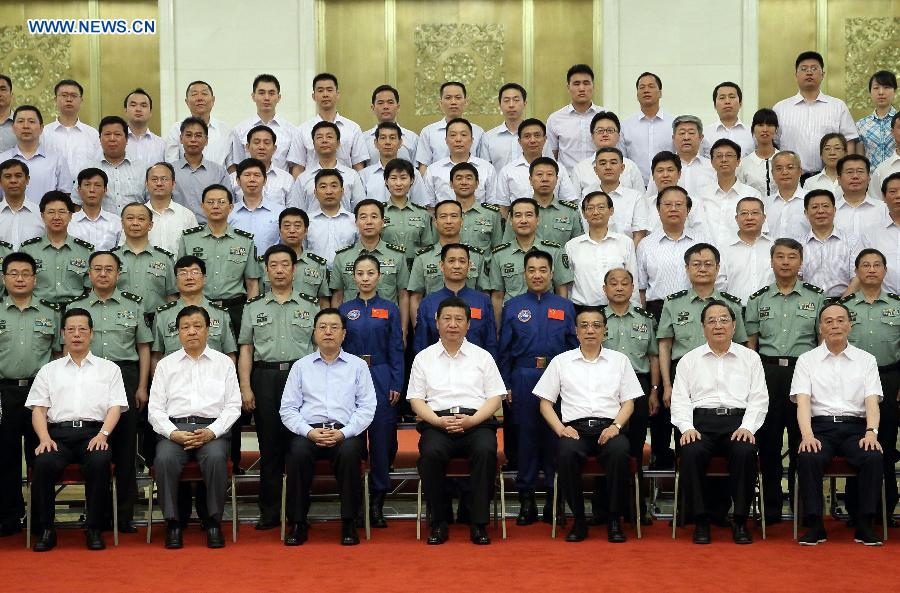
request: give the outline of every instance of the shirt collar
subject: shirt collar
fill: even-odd
[[[828,348],[826,343],[824,341],[816,348],[819,350],[818,357],[820,361],[823,361],[830,357],[844,357],[851,360],[856,360],[858,350],[848,342],[843,351],[837,354],[832,353]]]
[[[271,201],[264,197],[263,199],[256,209],[250,210],[246,205],[243,200],[240,200],[235,206],[234,212],[244,210],[251,213],[256,211],[262,209],[270,211],[274,211],[275,208]]]
[[[334,362],[340,360],[344,362],[349,362],[349,358],[347,353],[341,348]],[[321,351],[317,348],[312,354],[313,360],[314,362],[319,361],[328,364],[321,355]]]
[[[597,364],[601,359],[609,361],[609,355],[607,354],[608,348],[601,347],[597,358],[592,360],[586,359],[580,347],[579,348],[574,349],[575,355],[575,360],[579,359],[589,364]]]
[[[814,102],[820,102],[827,103],[830,98],[826,95],[820,90],[817,96],[814,100]],[[804,103],[805,99],[799,91],[793,96],[794,104]]]
[[[569,103],[566,108],[568,113],[570,114],[574,113],[578,113],[582,115],[590,113],[596,113],[601,110],[600,106],[595,104],[592,102],[588,110],[583,114],[581,114],[577,111],[572,103]]]
[[[710,128],[717,130],[721,129],[726,130],[739,129],[743,129],[746,127],[739,117],[731,128],[728,128],[720,119],[716,119]]]
[[[89,351],[85,357],[82,362],[82,366],[86,363],[92,366],[96,366],[97,362],[97,357],[93,353]],[[65,354],[67,355],[62,359],[65,360],[65,366],[72,365],[79,367],[74,361],[71,356],[71,354]]]
[[[39,213],[39,206],[35,204],[26,198],[23,202],[22,206],[19,211],[24,210],[34,213]],[[0,211],[7,210],[5,209],[13,210],[6,199],[0,201]]]

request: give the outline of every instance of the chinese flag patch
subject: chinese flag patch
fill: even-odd
[[[565,320],[565,313],[563,310],[550,308],[548,310],[548,319],[561,320]]]
[[[389,313],[387,309],[383,309],[373,308],[371,311],[371,315],[373,318],[388,319]]]
[[[474,319],[481,319],[482,317],[482,310],[479,308],[471,308],[471,317]]]

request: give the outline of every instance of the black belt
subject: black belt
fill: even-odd
[[[33,382],[35,378],[24,378],[20,379],[0,379],[0,386],[11,386],[26,387],[30,386]]]
[[[698,415],[721,416],[742,416],[745,412],[745,408],[737,408],[717,407],[715,408],[696,408],[692,411]]]
[[[478,410],[469,408],[461,407],[452,407],[445,410],[437,411],[434,413],[438,416],[452,416],[458,414],[472,416],[476,414]]]
[[[594,430],[599,427],[604,427],[612,424],[614,419],[606,418],[587,417],[574,420],[567,423],[567,426],[571,426],[577,430],[582,430],[587,431]]]
[[[190,424],[194,424],[209,425],[217,420],[213,418],[208,418],[196,416],[188,416],[184,417],[170,417],[169,420],[174,423]]]
[[[104,422],[92,420],[78,420],[76,421],[69,421],[48,423],[50,428],[101,428]]]
[[[255,368],[271,370],[278,370],[282,371],[289,370],[293,364],[293,362],[266,362],[259,361],[252,363]]]
[[[131,368],[140,366],[138,361],[125,361],[112,361],[116,364],[121,368]]]
[[[844,415],[846,416],[816,416],[812,417],[812,421],[817,421],[821,423],[837,423],[860,424],[866,424],[866,418],[862,417]]]
[[[208,301],[213,304],[218,306],[227,308],[233,305],[245,303],[247,299],[246,295],[241,295],[234,297],[225,299],[211,300]]]
[[[776,357],[760,355],[760,358],[763,363],[783,367],[794,367],[797,361],[797,357]]]
[[[322,423],[311,423],[310,426],[315,429],[344,429],[344,424],[337,422],[324,422]]]
[[[528,368],[545,369],[552,358],[551,356],[531,356],[527,357],[516,358],[515,367]]]
[[[891,364],[878,367],[878,371],[883,373],[888,372],[894,371],[900,368],[900,362],[896,362]]]

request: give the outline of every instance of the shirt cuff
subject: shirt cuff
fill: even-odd
[[[309,432],[313,430],[313,427],[305,421],[299,420],[296,425],[297,430],[297,434],[303,437],[308,438]]]
[[[166,438],[169,439],[172,432],[178,430],[174,423],[167,419],[160,423],[160,434]]]
[[[209,424],[206,428],[213,432],[216,438],[220,438],[226,431],[222,425],[221,419],[216,419],[215,421]]]

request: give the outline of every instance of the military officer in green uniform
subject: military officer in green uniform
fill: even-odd
[[[783,502],[782,478],[783,470],[782,453],[785,429],[787,427],[791,469],[795,466],[800,439],[796,404],[790,401],[790,388],[797,357],[817,346],[817,319],[825,299],[823,289],[803,282],[797,277],[803,261],[803,247],[799,242],[788,238],[779,238],[772,244],[771,260],[775,281],[772,285],[761,288],[749,297],[745,314],[749,346],[759,352],[763,365],[769,396],[769,404],[764,423],[757,435],[768,523],[774,524],[781,521]],[[788,484],[792,490],[793,480],[789,479]]]
[[[201,206],[207,217],[207,224],[185,230],[179,245],[178,256],[191,255],[197,256],[206,263],[207,271],[205,294],[209,300],[226,308],[231,318],[233,331],[239,331],[244,303],[259,293],[259,280],[261,273],[258,263],[252,234],[233,227],[226,221],[233,208],[233,196],[230,190],[221,185],[215,184],[203,189]]]
[[[282,474],[288,445],[291,434],[282,424],[280,414],[281,398],[292,363],[316,349],[312,342],[314,316],[320,310],[316,297],[298,292],[292,287],[296,254],[290,247],[275,244],[264,253],[265,269],[271,283],[271,291],[248,301],[245,315],[246,323],[242,326],[239,339],[240,349],[238,371],[244,409],[254,413],[260,450],[260,491],[259,498],[260,516],[257,529],[271,529],[280,524],[280,514]]]
[[[478,186],[478,172],[475,166],[468,162],[462,162],[453,166],[450,175],[450,185],[463,209],[463,218],[460,234],[461,242],[472,247],[477,247],[487,252],[502,242],[502,218],[500,214],[500,207],[492,204],[477,204],[475,193]]]
[[[880,418],[877,435],[883,449],[883,453],[887,517],[890,523],[898,498],[897,482],[895,478],[895,464],[897,460],[898,410],[897,403],[900,398],[900,331],[900,296],[884,291],[883,284],[887,269],[887,260],[883,253],[875,249],[863,249],[856,258],[855,267],[861,290],[842,298],[841,302],[849,309],[852,324],[848,342],[876,357],[884,397],[880,405]],[[847,482],[848,508],[855,511],[855,487],[852,480]]]
[[[170,252],[149,243],[148,235],[152,225],[152,211],[142,203],[131,203],[124,207],[121,214],[121,219],[125,240],[123,244],[112,249],[122,263],[117,286],[120,290],[140,295],[144,298],[144,307],[152,328],[152,318],[157,308],[173,298],[177,291],[173,267],[174,255]]]
[[[552,288],[557,295],[568,298],[569,285],[574,279],[568,260],[560,244],[540,238],[537,234],[539,221],[538,214],[539,210],[537,202],[531,198],[518,198],[511,203],[508,226],[514,229],[514,241],[501,244],[493,248],[491,256],[489,280],[492,291],[491,296],[496,322],[500,324],[503,304],[511,298],[526,292],[524,254],[532,250],[537,249],[547,252],[553,257],[553,269]]]
[[[136,476],[136,438],[138,415],[148,401],[151,331],[144,314],[143,297],[127,292],[122,292],[117,287],[121,263],[118,256],[108,251],[99,251],[90,255],[88,265],[92,291],[70,302],[70,306],[83,308],[90,313],[94,324],[91,351],[94,355],[115,362],[121,370],[129,407],[121,416],[111,439],[112,452],[118,491],[118,509],[119,531],[132,534],[137,530],[132,524],[137,493]]]
[[[21,250],[34,258],[37,263],[37,282],[34,295],[52,302],[65,305],[74,298],[81,296],[90,285],[88,278],[88,258],[94,250],[93,245],[68,234],[68,226],[75,208],[69,195],[59,191],[50,191],[41,198],[40,204],[41,216],[46,228],[46,236],[32,238],[22,243]]]
[[[21,531],[21,519],[25,510],[21,481],[22,437],[25,436],[25,453],[29,463],[33,458],[37,440],[31,424],[31,413],[24,405],[33,379],[40,367],[49,362],[52,352],[61,350],[59,317],[61,306],[38,298],[34,294],[37,267],[33,257],[25,253],[17,252],[5,256],[2,265],[3,279],[6,295],[0,305],[0,403],[2,407],[2,420],[0,424],[0,536],[12,535]]]
[[[416,253],[420,248],[434,243],[434,232],[431,222],[431,214],[427,209],[412,202],[409,198],[410,190],[416,177],[412,163],[403,159],[391,159],[384,168],[384,176],[389,198],[385,206],[384,223],[382,238],[386,243],[404,246],[406,250],[406,259],[410,269]]]
[[[280,242],[292,248],[297,256],[294,278],[294,289],[301,293],[317,296],[321,309],[330,306],[330,289],[328,285],[327,262],[324,258],[303,248],[303,243],[306,237],[309,226],[309,218],[305,211],[296,207],[286,207],[279,215],[279,226]],[[261,294],[270,291],[270,285],[264,270],[264,256],[260,254],[257,258],[261,273]]]
[[[569,239],[579,236],[584,233],[582,220],[578,204],[570,201],[557,199],[554,194],[558,178],[559,166],[556,161],[548,157],[539,157],[530,163],[529,172],[529,180],[533,190],[533,197],[538,204],[539,211],[538,236],[543,239],[564,245]],[[511,225],[507,224],[503,237],[503,242],[511,242],[515,236]]]

